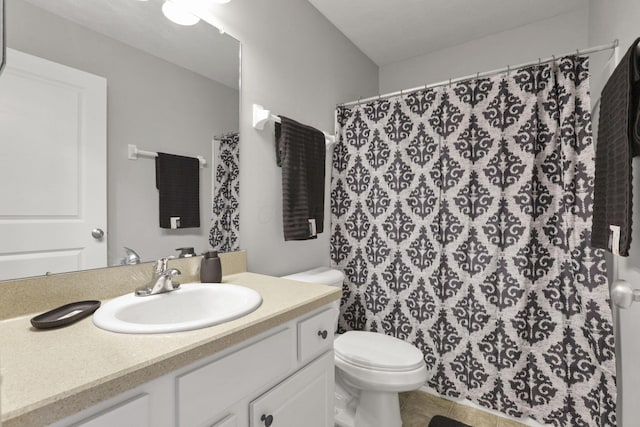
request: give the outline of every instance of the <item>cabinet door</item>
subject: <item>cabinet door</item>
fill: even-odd
[[[334,358],[331,350],[251,403],[250,408],[250,427],[299,427],[303,425],[307,427],[334,427]]]
[[[197,427],[205,425],[220,416],[229,407],[244,398],[250,396],[262,387],[262,390],[285,376],[295,364],[295,334],[290,327],[213,362],[180,376],[176,378],[177,392],[178,427]]]

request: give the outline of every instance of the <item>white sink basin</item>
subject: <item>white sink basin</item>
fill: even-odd
[[[193,283],[184,285],[172,292],[142,297],[130,293],[116,298],[103,304],[93,315],[93,323],[100,328],[115,332],[137,334],[163,333],[185,331],[203,328],[222,323],[241,317],[257,309],[262,301],[260,294],[254,290],[243,286],[231,284],[207,284]]]

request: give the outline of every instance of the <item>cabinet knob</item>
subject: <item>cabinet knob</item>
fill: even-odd
[[[323,340],[327,338],[328,334],[327,330],[322,330],[318,331],[317,335],[323,339]]]
[[[264,415],[264,413],[261,417],[261,421],[263,421],[266,427],[272,426],[271,425],[273,421],[273,416],[271,415]]]

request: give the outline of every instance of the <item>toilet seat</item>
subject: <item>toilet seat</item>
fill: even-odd
[[[416,389],[423,385],[427,378],[427,371],[422,352],[410,344],[393,337],[371,332],[359,331],[349,331],[335,339],[334,346],[336,367],[346,384],[361,390],[374,390],[378,392],[400,392]]]
[[[340,377],[344,383],[359,390],[393,393],[414,390],[421,387],[427,381],[427,369],[424,363],[417,369],[402,371],[383,371],[357,366],[345,361],[340,356],[335,356],[336,375]]]
[[[334,346],[336,357],[347,363],[360,368],[386,372],[400,372],[413,371],[420,368],[424,365],[423,354],[415,347],[397,338],[378,333],[362,331],[348,331],[335,339]]]

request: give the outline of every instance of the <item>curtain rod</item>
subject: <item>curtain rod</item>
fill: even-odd
[[[484,72],[479,72],[475,74],[430,84],[380,95],[354,101],[338,104],[338,106],[348,106],[357,105],[371,101],[389,98],[399,95],[404,95],[428,89],[457,83],[468,80],[477,79],[482,77],[486,77],[526,67],[554,61],[558,58],[574,54],[580,55],[584,55],[611,49],[615,49],[619,44],[618,38],[611,43],[592,47],[580,50],[580,48],[572,52],[558,56],[554,55],[550,57],[516,65],[505,67]]]

